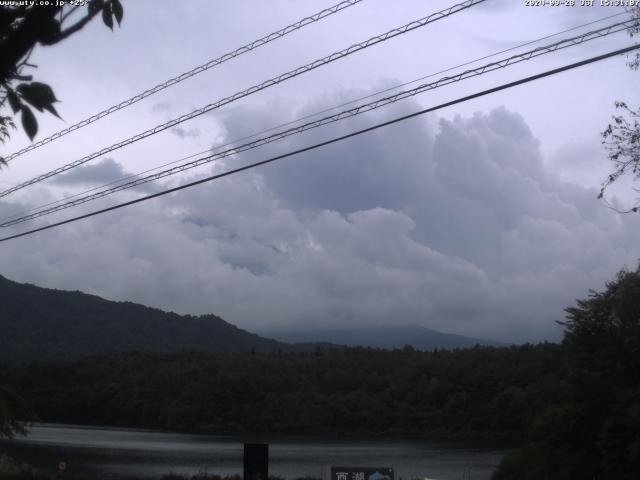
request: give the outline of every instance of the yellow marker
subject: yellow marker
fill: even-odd
[[[66,462],[59,462],[58,468],[58,472],[61,473],[63,473],[66,469]]]

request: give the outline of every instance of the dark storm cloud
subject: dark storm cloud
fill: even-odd
[[[80,166],[73,169],[66,173],[55,176],[50,181],[51,184],[67,187],[96,186],[109,185],[117,182],[121,180],[133,180],[137,175],[124,169],[121,164],[110,158],[106,158],[95,164],[89,164]],[[131,189],[140,192],[148,192],[157,191],[157,186],[153,183],[143,183]]]
[[[408,208],[428,177],[427,164],[419,160],[430,152],[433,142],[433,132],[425,127],[425,118],[378,130],[359,137],[305,153],[303,162],[296,158],[282,161],[261,170],[266,182],[282,201],[295,208],[328,209],[345,213],[382,206],[397,209]],[[386,109],[384,113],[373,113],[330,125],[311,132],[302,137],[296,136],[265,148],[242,155],[241,159],[254,161],[276,154],[296,149],[369,126],[375,123],[416,110],[418,106],[412,103],[404,106],[394,105]],[[228,133],[228,138],[239,138],[275,125],[284,118],[292,118],[290,105],[273,105],[268,109],[259,111],[235,110],[230,121],[223,117],[223,121]],[[340,92],[309,103],[295,113],[295,118],[306,116],[353,98],[365,96],[369,91],[350,90]],[[326,112],[318,117],[331,114]]]
[[[500,107],[487,114],[477,114],[470,118],[441,121],[437,129],[424,120],[412,121],[306,155],[304,159],[287,161],[261,171],[267,188],[289,208],[336,211],[346,215],[379,207],[402,212],[417,222],[408,234],[414,239],[453,258],[461,258],[482,270],[498,289],[529,288],[550,300],[533,306],[525,315],[517,310],[525,291],[513,292],[512,303],[502,299],[501,312],[512,316],[510,323],[531,332],[554,331],[551,319],[562,319],[562,309],[588,288],[589,282],[602,282],[604,270],[612,273],[621,266],[635,262],[632,246],[638,237],[629,220],[612,218],[595,199],[595,191],[562,181],[545,169],[537,140],[522,117]],[[289,141],[283,150],[298,148],[313,141],[344,133],[380,120],[376,115],[370,115],[346,125],[336,126],[305,141]],[[235,118],[245,133],[250,118]],[[396,108],[396,114],[413,110],[411,105]],[[566,282],[573,284],[572,295],[567,292]],[[614,230],[616,242],[607,238]],[[465,306],[471,312],[474,308],[471,302]],[[494,290],[490,303],[498,297]],[[478,309],[475,316],[483,316]]]

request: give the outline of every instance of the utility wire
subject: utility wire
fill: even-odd
[[[363,0],[346,0],[305,18],[294,23],[214,59],[207,62],[177,76],[169,79],[132,97],[93,115],[81,121],[11,154],[4,159],[8,162],[21,155],[51,142],[117,111],[127,107],[141,100],[232,59],[249,52],[311,24],[337,13],[362,1]]]
[[[401,84],[355,99],[299,118],[255,133],[228,143],[216,148],[221,148],[233,143],[257,136],[261,134],[311,118],[338,108],[352,104],[417,82],[470,64],[530,45],[569,32],[622,15],[628,15],[628,12],[621,12],[607,16],[570,28],[530,41],[472,60],[466,62]],[[208,149],[187,157],[172,161],[142,172],[122,178],[122,179],[103,185],[103,187],[121,181],[173,164],[177,163],[188,158],[205,153],[212,149]],[[100,186],[81,193],[87,193],[101,187]]]
[[[298,118],[254,133],[199,152],[194,153],[135,174],[132,174],[72,195],[4,217],[0,221],[3,222],[49,206],[69,201],[69,200],[121,182],[132,179],[159,169],[217,150],[237,144],[242,141],[257,137],[261,135],[323,114],[383,94],[456,69],[476,63],[482,60],[525,47],[559,35],[580,29],[590,25],[623,15],[628,15],[628,12],[620,12],[548,35],[478,58],[420,77],[416,79],[363,96]],[[17,185],[15,182],[10,185]]]
[[[0,227],[6,227],[54,213],[75,206],[121,191],[129,189],[215,161],[226,157],[247,151],[287,137],[299,133],[371,111],[430,90],[478,76],[550,53],[625,30],[636,24],[635,20],[627,20],[571,38],[566,39],[472,69],[465,71],[454,76],[444,77],[434,82],[421,85],[413,89],[402,91],[396,94],[295,127],[219,152],[211,154],[187,163],[172,168],[87,195],[47,208],[43,208],[37,212],[1,222]]]
[[[590,25],[623,15],[628,15],[627,11],[608,16],[551,34],[481,57],[414,79],[355,99],[306,115],[285,123],[280,124],[224,144],[214,148],[221,148],[283,127],[297,123],[303,120],[309,119],[334,110],[389,92],[450,71],[505,53],[540,42],[544,40],[583,28]],[[152,169],[121,179],[123,180],[182,161],[182,159],[166,163]],[[205,154],[212,149],[208,149],[193,155]]]
[[[104,148],[80,159],[29,180],[7,190],[0,192],[0,198],[23,188],[64,172],[98,157],[170,128],[191,119],[245,97],[337,60],[369,47],[422,27],[467,9],[487,0],[467,0],[443,10],[371,38],[363,42],[355,44],[347,48],[280,75],[271,79],[196,110],[110,146]]]
[[[463,97],[387,121],[344,135],[303,148],[230,170],[226,172],[214,175],[143,197],[61,221],[24,232],[0,238],[0,243],[91,217],[172,193],[247,170],[335,143],[428,113],[500,91],[557,74],[639,49],[640,45],[634,45],[604,54],[527,77]]]

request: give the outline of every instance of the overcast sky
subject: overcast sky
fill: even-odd
[[[558,340],[564,308],[613,277],[621,267],[635,268],[640,242],[639,217],[615,214],[595,198],[609,167],[599,138],[620,98],[636,105],[640,94],[638,74],[625,67],[625,57],[616,58],[459,105],[266,166],[91,219],[0,244],[0,273],[11,279],[53,288],[77,290],[189,314],[213,313],[252,331],[417,324],[443,331],[506,341]],[[613,7],[528,7],[520,0],[490,0],[480,5],[244,99],[0,200],[0,216],[4,217],[227,142],[554,33],[623,11]],[[40,116],[40,139],[158,83],[331,5],[328,0],[208,1],[124,1],[125,21],[113,33],[98,20],[62,44],[34,52],[35,79],[48,82],[62,101],[57,107],[64,121]],[[449,1],[365,0],[360,4],[193,78],[19,158],[0,172],[0,188],[8,187],[296,67],[453,4]],[[631,44],[627,34],[622,33],[446,87],[353,119],[319,129],[129,192],[1,232],[6,234],[41,225],[301,147],[509,81]],[[2,151],[8,154],[30,143],[20,129]],[[617,17],[541,42],[537,46],[591,30],[623,18]],[[616,192],[620,203],[633,199],[628,183]]]

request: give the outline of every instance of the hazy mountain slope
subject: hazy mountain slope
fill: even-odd
[[[423,350],[465,348],[472,347],[476,345],[501,346],[505,345],[498,342],[467,337],[459,335],[443,333],[420,326],[403,326],[395,327],[385,327],[348,329],[293,331],[264,331],[260,333],[280,341],[292,343],[309,342],[329,342],[333,344],[351,346],[359,346],[390,349],[403,347],[408,344],[416,349]]]

